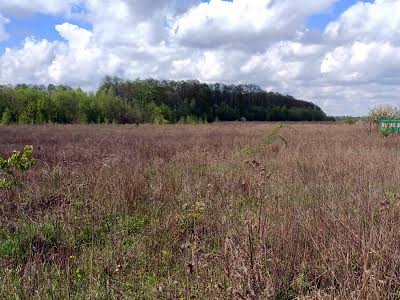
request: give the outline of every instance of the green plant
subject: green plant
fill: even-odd
[[[272,142],[276,140],[280,140],[286,145],[284,146],[288,146],[288,144],[287,139],[283,136],[279,134],[278,134],[281,129],[287,127],[287,126],[283,124],[278,124],[280,125],[275,126],[272,130],[263,137],[262,141],[262,145],[268,145],[272,143]]]
[[[251,155],[258,154],[263,151],[263,149],[270,144],[275,141],[278,140],[282,141],[285,145],[287,148],[288,144],[288,143],[287,139],[283,136],[279,134],[279,131],[283,128],[287,127],[287,125],[281,124],[280,124],[276,126],[262,138],[260,142],[255,145],[252,145],[248,144],[242,149],[242,153],[246,155]]]
[[[5,108],[7,109],[3,112],[2,116],[1,121],[0,123],[4,125],[9,125],[11,123],[12,117],[11,113],[9,108]]]
[[[47,217],[41,222],[27,222],[29,221],[19,222],[13,230],[0,233],[0,258],[23,258],[29,255],[32,255],[34,251],[48,251],[60,243],[61,235],[61,229],[55,221]]]
[[[142,231],[146,224],[146,220],[142,217],[130,216],[128,215],[122,218],[118,221],[122,224],[119,225],[125,230],[128,235],[133,235],[138,233]]]
[[[355,118],[346,118],[342,120],[338,123],[341,125],[353,125],[357,123],[357,119]]]
[[[10,157],[6,159],[0,157],[0,172],[4,173],[5,177],[0,179],[0,189],[8,190],[13,188],[17,184],[17,180],[18,174],[25,172],[33,166],[35,162],[32,156],[33,146],[31,145],[29,146],[25,146],[21,154],[19,150],[14,151]]]
[[[12,236],[8,237],[0,238],[0,258],[9,257],[16,255],[20,252],[20,241],[18,237],[16,236]]]

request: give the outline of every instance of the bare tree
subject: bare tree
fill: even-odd
[[[378,123],[380,119],[393,119],[400,118],[400,107],[399,107],[391,105],[380,104],[382,105],[377,105],[372,108],[369,113],[369,117],[370,121],[374,123]]]

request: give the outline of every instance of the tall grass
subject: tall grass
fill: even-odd
[[[219,123],[214,125],[116,126],[33,126],[0,128],[0,156],[6,157],[14,150],[29,144],[35,145],[36,166],[26,174],[23,185],[11,191],[0,191],[0,299],[334,299],[398,299],[400,295],[400,162],[398,137],[383,138],[376,132],[371,133],[362,126],[345,126],[321,124],[300,124],[278,130],[287,143],[274,139],[265,144],[262,153],[242,155],[244,145],[258,145],[268,133],[275,132],[274,125],[258,123]]]

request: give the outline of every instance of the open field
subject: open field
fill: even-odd
[[[105,125],[37,126],[0,127],[0,156],[4,157],[28,144],[33,144],[36,165],[21,178],[22,185],[9,192],[0,191],[0,299],[359,299],[400,299],[400,138],[396,136],[385,138],[362,125],[346,126],[313,123],[291,125],[278,131],[287,141],[287,147],[282,140],[268,141],[256,148],[262,139],[275,125],[259,123],[219,123],[210,125],[122,126]]]

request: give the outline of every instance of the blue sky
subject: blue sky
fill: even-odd
[[[60,16],[47,15],[40,13],[33,13],[33,14],[17,16],[6,16],[10,21],[5,27],[10,36],[10,38],[0,43],[0,55],[8,47],[17,47],[21,46],[26,37],[33,37],[36,39],[46,39],[50,41],[58,40],[62,39],[55,28],[56,25],[64,23],[66,19]],[[80,19],[69,20],[82,28],[91,29],[91,25],[88,23]]]
[[[0,84],[30,83],[35,84],[64,84],[94,91],[105,75],[113,75],[128,79],[145,78],[174,79],[197,79],[204,82],[247,83],[256,84],[265,89],[292,95],[298,98],[315,102],[330,115],[365,115],[371,106],[378,104],[398,104],[400,92],[400,14],[392,13],[400,10],[400,0],[309,0],[305,1],[289,0],[211,0],[20,0],[0,0]]]
[[[315,15],[308,18],[307,25],[308,28],[323,30],[328,23],[334,20],[351,6],[357,2],[359,1],[353,0],[339,0],[333,7],[329,12],[322,14]],[[362,2],[373,2],[373,0],[362,0]]]
[[[21,45],[27,36],[32,36],[38,39],[46,39],[52,41],[61,39],[58,33],[55,29],[55,26],[66,21],[65,19],[59,16],[54,16],[37,13],[32,13],[34,14],[19,16],[7,16],[10,21],[5,27],[10,36],[8,40],[0,42],[0,54],[4,51],[6,47],[16,47]],[[330,21],[334,20],[343,12],[352,5],[358,1],[355,0],[339,0],[331,10],[326,13],[312,16],[309,17],[306,24],[308,28],[313,29],[323,30]],[[88,23],[78,19],[68,20],[83,28],[90,29],[92,26]],[[373,0],[369,1],[365,0],[364,2],[370,2]],[[207,2],[206,0],[202,0],[203,2]]]

